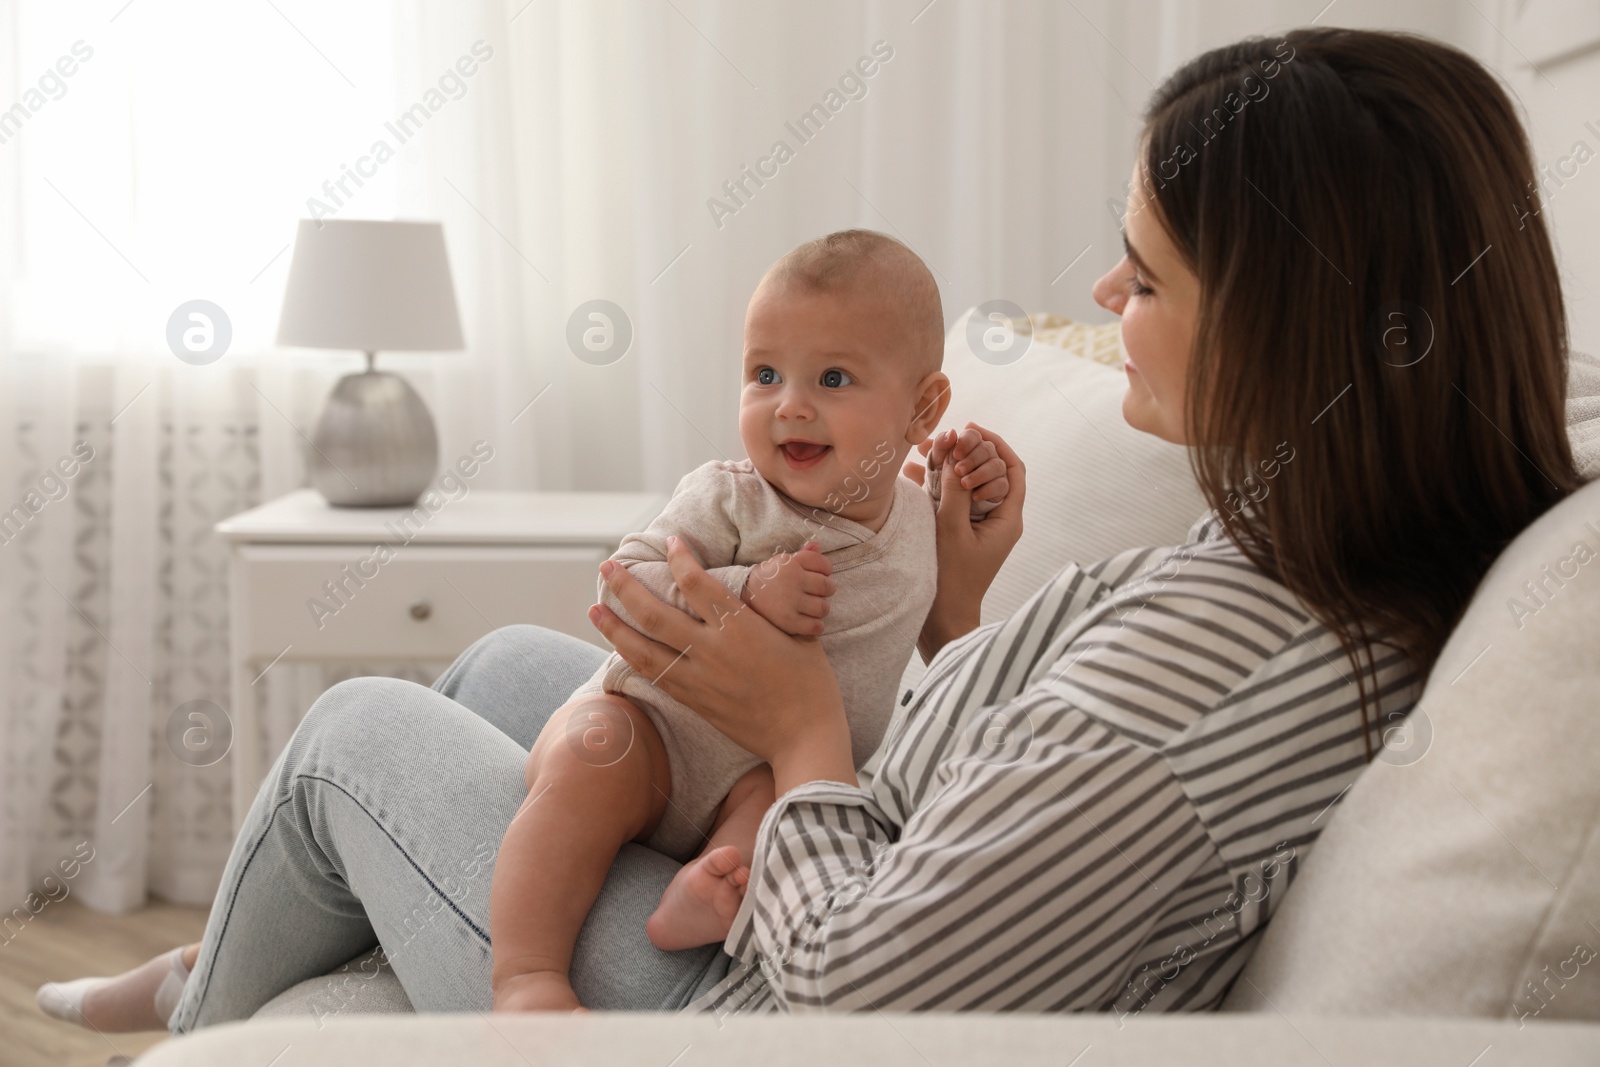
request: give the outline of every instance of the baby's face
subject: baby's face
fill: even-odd
[[[797,285],[768,282],[759,287],[747,310],[740,415],[741,440],[758,473],[796,501],[857,521],[881,514],[892,500],[894,480],[911,443],[907,438],[915,413],[918,377],[895,317],[878,300],[847,292],[821,293]]]

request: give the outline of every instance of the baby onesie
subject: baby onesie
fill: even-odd
[[[684,476],[664,510],[643,532],[626,536],[612,557],[661,600],[695,615],[673,580],[666,559],[667,536],[679,536],[708,571],[738,597],[755,568],[780,552],[797,550],[814,540],[831,563],[835,587],[820,642],[837,677],[851,734],[853,763],[859,769],[878,747],[891,715],[899,682],[936,591],[935,510],[926,492],[907,478],[895,477],[890,512],[877,534],[853,520],[793,501],[766,481],[748,460],[710,462]],[[737,779],[762,762],[657,687],[614,652],[571,698],[604,691],[626,695],[646,713],[660,734],[670,762],[671,799],[649,846],[684,862],[700,852],[720,803]],[[600,601],[632,625],[632,618],[600,579]]]

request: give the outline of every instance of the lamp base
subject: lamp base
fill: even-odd
[[[334,507],[391,507],[413,504],[433,479],[438,469],[438,443],[434,423],[419,394],[400,376],[370,369],[344,377],[337,383],[314,430],[308,464],[312,486]]]

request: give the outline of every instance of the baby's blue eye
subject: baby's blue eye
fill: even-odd
[[[837,388],[849,384],[851,380],[848,374],[838,369],[831,369],[823,373],[821,380],[823,385],[828,388]]]
[[[776,384],[782,380],[775,370],[769,367],[763,367],[758,370],[756,377],[757,382],[762,385],[769,385]]]

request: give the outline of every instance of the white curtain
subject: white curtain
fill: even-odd
[[[84,840],[96,850],[72,886],[92,907],[124,911],[153,894],[208,903],[231,842],[227,760],[201,769],[177,761],[165,738],[172,712],[189,700],[227,701],[225,557],[209,531],[217,520],[303,484],[305,439],[334,377],[358,368],[358,356],[278,350],[272,340],[296,219],[313,213],[443,221],[468,345],[463,354],[382,357],[419,387],[437,418],[445,461],[487,437],[497,448],[484,488],[669,490],[695,464],[738,455],[737,379],[743,306],[764,268],[798,241],[860,225],[896,234],[924,256],[940,281],[948,317],[989,298],[1100,321],[1087,286],[1120,253],[1113,205],[1127,174],[1138,113],[1154,82],[1202,45],[1311,18],[1321,3],[904,0],[751,3],[728,0],[423,0],[257,3],[0,0],[0,109],[0,160],[0,510],[19,503],[25,521],[0,544],[0,745],[0,900],[15,901]],[[164,339],[172,310],[197,297],[223,307],[234,333],[226,356],[204,367],[179,362]],[[579,360],[566,343],[568,316],[594,298],[620,305],[633,328],[630,350],[606,366]],[[268,744],[275,752],[331,673],[280,665],[263,678]],[[1346,3],[1368,19],[1448,36],[1455,17],[1438,6]],[[403,144],[386,124],[421,103],[429,117]],[[377,140],[394,150],[373,168]],[[436,664],[403,667],[422,680]]]

